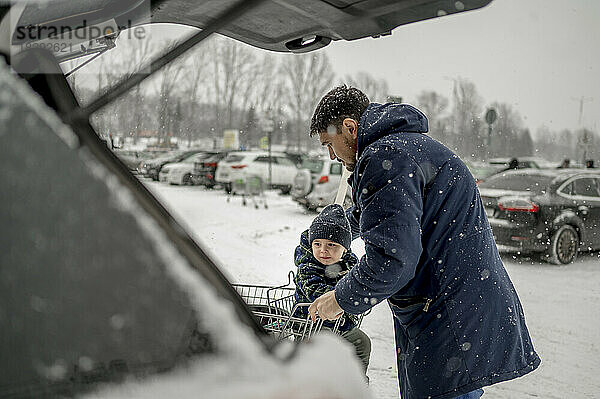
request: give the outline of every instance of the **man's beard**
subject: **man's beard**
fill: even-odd
[[[346,137],[344,139],[345,143],[352,151],[352,163],[350,163],[346,162],[345,166],[348,171],[353,172],[355,168],[357,160],[356,155],[356,143],[351,140],[350,138]]]

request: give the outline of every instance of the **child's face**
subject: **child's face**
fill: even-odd
[[[339,261],[342,257],[344,255],[345,249],[342,245],[326,239],[315,239],[312,243],[312,252],[316,259],[321,263],[325,265],[330,265],[335,263]]]

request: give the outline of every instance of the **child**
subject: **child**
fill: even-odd
[[[295,251],[295,261],[298,271],[294,281],[296,285],[295,298],[297,303],[310,303],[323,294],[334,289],[337,282],[354,266],[358,263],[358,258],[351,251],[351,229],[342,207],[336,204],[326,206],[312,223],[309,229],[301,234],[300,244]],[[368,336],[356,326],[357,316],[344,313],[339,327],[340,335],[355,346],[356,353],[360,360],[366,373],[369,362],[371,347],[371,342]],[[307,308],[299,307],[295,314],[299,317],[307,317]],[[323,326],[330,329],[334,327],[334,322],[326,321]]]

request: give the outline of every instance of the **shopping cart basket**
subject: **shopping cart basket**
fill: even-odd
[[[247,200],[249,197],[257,210],[261,204],[266,210],[268,207],[264,190],[265,192],[265,184],[262,178],[256,175],[248,175],[244,173],[241,177],[233,181],[232,182],[232,188],[230,193],[227,198],[227,202],[230,202],[231,197],[234,193],[241,194],[242,198],[242,203],[245,207],[247,204]]]
[[[288,275],[288,283],[280,286],[233,284],[233,286],[244,300],[264,328],[279,340],[288,339],[296,341],[301,341],[309,338],[322,329],[324,320],[318,319],[314,323],[308,314],[308,311],[304,312],[308,316],[304,317],[295,316],[299,308],[303,307],[308,308],[311,303],[295,303],[294,294],[295,290],[292,286],[294,275],[292,271]],[[335,321],[332,331],[337,334],[341,318]]]

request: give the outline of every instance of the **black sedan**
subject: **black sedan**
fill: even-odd
[[[228,152],[222,151],[224,152],[218,152],[211,155],[203,161],[199,162],[195,162],[193,172],[191,178],[193,184],[198,185],[203,185],[208,188],[212,188],[216,185],[215,176],[217,167],[219,162],[227,156]]]
[[[555,264],[567,264],[573,262],[580,250],[600,250],[600,172],[572,169],[544,170],[526,169],[505,172],[494,176],[479,185],[480,194],[497,243],[523,253],[541,253],[546,260]]]

